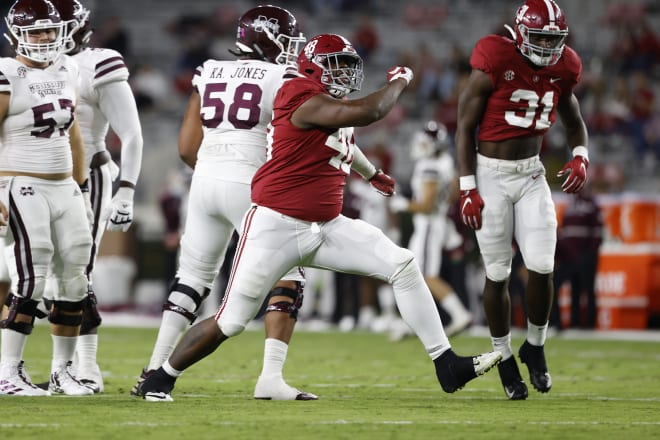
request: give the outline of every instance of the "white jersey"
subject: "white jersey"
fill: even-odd
[[[105,141],[109,126],[108,120],[99,107],[99,88],[104,85],[113,82],[127,81],[129,77],[129,72],[121,55],[116,51],[109,49],[86,48],[73,56],[80,68],[79,102],[77,112],[86,150],[86,162],[88,166],[92,156],[96,153],[106,149]]]
[[[436,209],[433,213],[433,215],[445,216],[449,208],[449,198],[451,193],[452,183],[455,177],[455,170],[453,158],[446,152],[437,157],[419,159],[415,164],[413,173],[411,179],[411,187],[413,195],[413,199],[420,200],[423,195],[422,191],[425,183],[434,182],[438,184],[438,191],[436,197]]]
[[[423,274],[429,277],[435,277],[439,276],[442,260],[442,249],[453,237],[452,233],[453,229],[449,226],[450,221],[447,216],[452,183],[455,177],[454,161],[449,154],[443,153],[439,157],[425,158],[420,159],[416,162],[411,180],[411,186],[414,199],[421,199],[424,183],[434,182],[438,185],[435,203],[436,209],[430,214],[416,213],[413,216],[414,231],[410,239],[409,248],[415,256]]]
[[[71,173],[73,165],[68,130],[73,121],[76,102],[76,90],[79,70],[77,64],[69,56],[60,56],[57,61],[44,69],[30,68],[13,58],[0,58],[0,92],[7,92],[11,94],[9,108],[0,133],[0,171],[14,171],[36,173]]]
[[[207,60],[204,64],[196,69],[192,82],[199,94],[201,101],[201,118],[204,132],[203,141],[199,150],[195,170],[195,174],[218,178],[228,181],[243,183],[250,183],[255,172],[266,161],[267,128],[272,116],[274,97],[284,80],[296,76],[294,68],[270,63],[258,60],[243,60],[227,61]],[[222,172],[217,171],[222,165]]]

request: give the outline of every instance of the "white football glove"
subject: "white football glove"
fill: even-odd
[[[390,199],[389,204],[390,210],[395,213],[406,212],[408,209],[410,202],[408,199],[402,196],[395,195]]]
[[[126,232],[129,228],[133,220],[133,207],[134,189],[127,187],[120,187],[112,199],[110,208],[111,210],[107,225],[107,230],[112,231],[121,231]]]
[[[391,82],[397,79],[401,78],[405,80],[407,85],[412,81],[414,75],[412,69],[402,66],[397,66],[389,69],[387,73],[387,82]]]

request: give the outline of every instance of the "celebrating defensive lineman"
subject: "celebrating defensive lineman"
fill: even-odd
[[[44,396],[52,392],[70,395],[88,395],[94,392],[73,377],[69,368],[74,355],[87,288],[86,268],[92,245],[88,216],[91,212],[85,152],[79,125],[74,115],[78,67],[68,56],[61,55],[64,42],[64,24],[52,3],[47,0],[18,0],[10,9],[6,18],[9,40],[16,53],[16,58],[0,58],[0,183],[2,203],[9,208],[8,244],[13,244],[18,279],[15,292],[8,300],[8,314],[2,322],[2,339],[0,355],[0,393],[9,395]],[[60,287],[54,294],[49,316],[53,345],[49,391],[40,389],[33,384],[25,370],[22,357],[27,338],[32,331],[38,303],[42,297],[50,264]]]
[[[350,42],[338,35],[323,34],[309,40],[298,58],[299,76],[284,83],[276,95],[268,148],[268,160],[255,174],[252,184],[252,206],[244,216],[240,238],[225,297],[215,317],[211,317],[192,327],[179,343],[168,360],[142,383],[141,390],[148,400],[168,401],[176,379],[182,371],[211,353],[228,338],[240,334],[259,308],[273,283],[287,271],[298,265],[335,270],[370,276],[393,284],[397,304],[403,318],[415,331],[435,365],[437,378],[445,392],[454,392],[498,363],[502,354],[494,352],[472,357],[462,357],[455,354],[445,334],[435,303],[411,252],[394,244],[381,230],[361,220],[349,219],[341,214],[346,178],[352,168],[386,196],[392,196],[395,181],[372,165],[355,145],[352,127],[366,125],[385,117],[414,75],[409,68],[395,67],[388,72],[386,86],[361,99],[343,100],[349,93],[360,89],[363,78],[362,60]]]

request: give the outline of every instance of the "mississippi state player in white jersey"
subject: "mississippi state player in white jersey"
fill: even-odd
[[[18,0],[10,9],[6,18],[9,40],[16,53],[16,58],[0,58],[0,183],[3,204],[9,207],[8,243],[13,244],[14,262],[17,275],[16,291],[9,297],[7,318],[3,321],[0,357],[0,393],[12,395],[45,396],[52,392],[70,395],[88,395],[94,392],[74,378],[70,370],[82,317],[82,309],[87,287],[85,269],[92,244],[88,214],[89,200],[88,177],[81,134],[75,114],[78,67],[72,59],[63,55],[64,24],[53,5],[47,0]],[[27,338],[32,330],[38,303],[42,298],[50,264],[60,287],[54,295],[49,315],[53,345],[51,372],[48,390],[38,389],[30,380],[24,368],[22,357]]]
[[[447,335],[452,336],[463,330],[470,324],[472,317],[450,285],[440,277],[443,248],[454,248],[460,245],[461,241],[448,242],[459,236],[447,214],[450,204],[457,194],[457,178],[453,159],[448,151],[449,137],[445,125],[431,120],[424,125],[423,129],[414,134],[410,149],[411,157],[416,161],[411,178],[412,200],[397,195],[391,200],[390,207],[394,212],[409,212],[413,214],[413,232],[408,247],[413,252],[432,294],[451,318],[450,323],[445,328]]]
[[[386,86],[363,98],[351,101],[342,99],[349,93],[360,88],[363,77],[362,61],[350,42],[338,35],[324,34],[312,38],[305,46],[298,59],[300,77],[285,82],[276,96],[267,161],[256,173],[252,185],[252,206],[246,214],[225,297],[216,315],[197,324],[183,337],[168,360],[141,384],[143,393],[154,400],[171,400],[170,393],[177,378],[183,370],[211,353],[225,340],[242,332],[277,279],[291,267],[301,265],[371,276],[393,284],[397,303],[403,317],[415,331],[435,364],[438,378],[445,392],[453,392],[497,364],[502,354],[497,352],[471,357],[459,357],[452,351],[433,300],[411,252],[394,244],[381,230],[361,220],[341,216],[344,186],[352,168],[385,195],[392,196],[395,181],[372,165],[355,145],[351,127],[367,125],[385,116],[412,78],[412,70],[397,66],[388,72]]]
[[[304,40],[293,15],[286,10],[275,6],[259,6],[244,13],[239,19],[235,53],[240,59],[233,61],[206,60],[195,72],[193,80],[194,87],[183,122],[179,142],[181,158],[194,169],[188,202],[186,221],[182,238],[177,276],[165,305],[159,333],[149,364],[142,374],[140,380],[160,367],[170,354],[179,337],[195,319],[201,303],[208,295],[225,256],[232,234],[240,228],[242,217],[250,206],[250,185],[255,172],[266,161],[267,127],[271,119],[275,94],[285,79],[296,75],[295,68],[289,66],[295,59]],[[282,371],[298,311],[302,303],[303,274],[301,269],[294,268],[277,283],[270,295],[265,312],[266,335],[263,367],[254,391],[254,398],[280,400],[314,400],[318,397],[290,386],[283,380]],[[140,395],[139,382],[130,394]]]
[[[127,231],[133,221],[133,206],[134,190],[140,173],[143,142],[136,103],[128,82],[129,72],[121,55],[114,50],[88,47],[92,32],[90,24],[89,11],[77,0],[52,0],[66,26],[65,51],[76,61],[80,68],[79,99],[77,114],[86,149],[86,163],[89,168],[91,201],[94,214],[94,219],[91,227],[94,241],[86,270],[89,284],[88,295],[85,299],[83,310],[83,320],[76,351],[76,376],[96,392],[102,392],[104,388],[102,376],[96,359],[98,347],[98,327],[102,321],[96,307],[96,300],[92,287],[94,264],[105,229],[117,231]],[[121,142],[121,178],[116,195],[112,196],[112,182],[116,177],[117,168],[106,149],[105,140],[110,126]]]
[[[566,131],[566,140],[573,156],[558,174],[567,176],[561,188],[568,193],[579,192],[586,181],[588,162],[588,133],[573,89],[580,79],[582,66],[579,56],[565,43],[569,30],[563,12],[553,0],[527,0],[517,9],[514,29],[509,28],[512,38],[490,35],[477,41],[470,60],[472,71],[459,99],[456,141],[460,176],[460,205],[463,222],[475,230],[486,273],[483,302],[493,347],[503,352],[503,361],[498,367],[505,393],[510,400],[522,400],[528,397],[527,387],[520,374],[511,345],[509,281],[512,261],[512,239],[516,241],[529,274],[525,294],[527,317],[527,338],[518,351],[521,361],[527,365],[532,385],[540,392],[547,393],[552,385],[544,351],[553,295],[553,279],[557,226],[554,204],[539,155],[544,135],[559,115]]]

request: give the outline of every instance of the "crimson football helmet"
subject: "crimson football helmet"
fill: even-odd
[[[568,28],[563,11],[559,7],[554,0],[528,0],[518,8],[515,18],[514,38],[521,53],[537,66],[547,66],[556,64],[562,55],[565,45],[565,41],[568,34]]]
[[[449,136],[447,128],[443,123],[433,120],[429,120],[424,125],[423,130],[417,132],[413,137],[410,153],[413,160],[431,157],[441,151],[446,150],[449,146]]]
[[[17,0],[11,7],[5,19],[8,32],[4,34],[17,54],[38,63],[50,62],[54,60],[62,53],[64,38],[64,23],[54,5],[48,0]],[[30,38],[40,34],[45,31],[52,32],[54,36],[47,42],[31,42]]]
[[[304,75],[313,79],[323,84],[331,95],[337,98],[341,98],[354,91],[360,91],[363,79],[363,61],[351,43],[342,36],[334,34],[321,34],[308,41],[298,57],[298,71]]]
[[[93,31],[91,28],[89,17],[91,13],[77,0],[50,0],[58,11],[62,20],[65,22],[65,32],[64,49],[65,53],[75,54],[88,45]]]
[[[237,51],[229,51],[236,56],[245,56],[264,60],[273,63],[295,65],[300,47],[307,41],[299,29],[298,24],[294,16],[287,10],[276,6],[267,5],[256,7],[247,11],[239,18],[237,31],[236,42]]]

